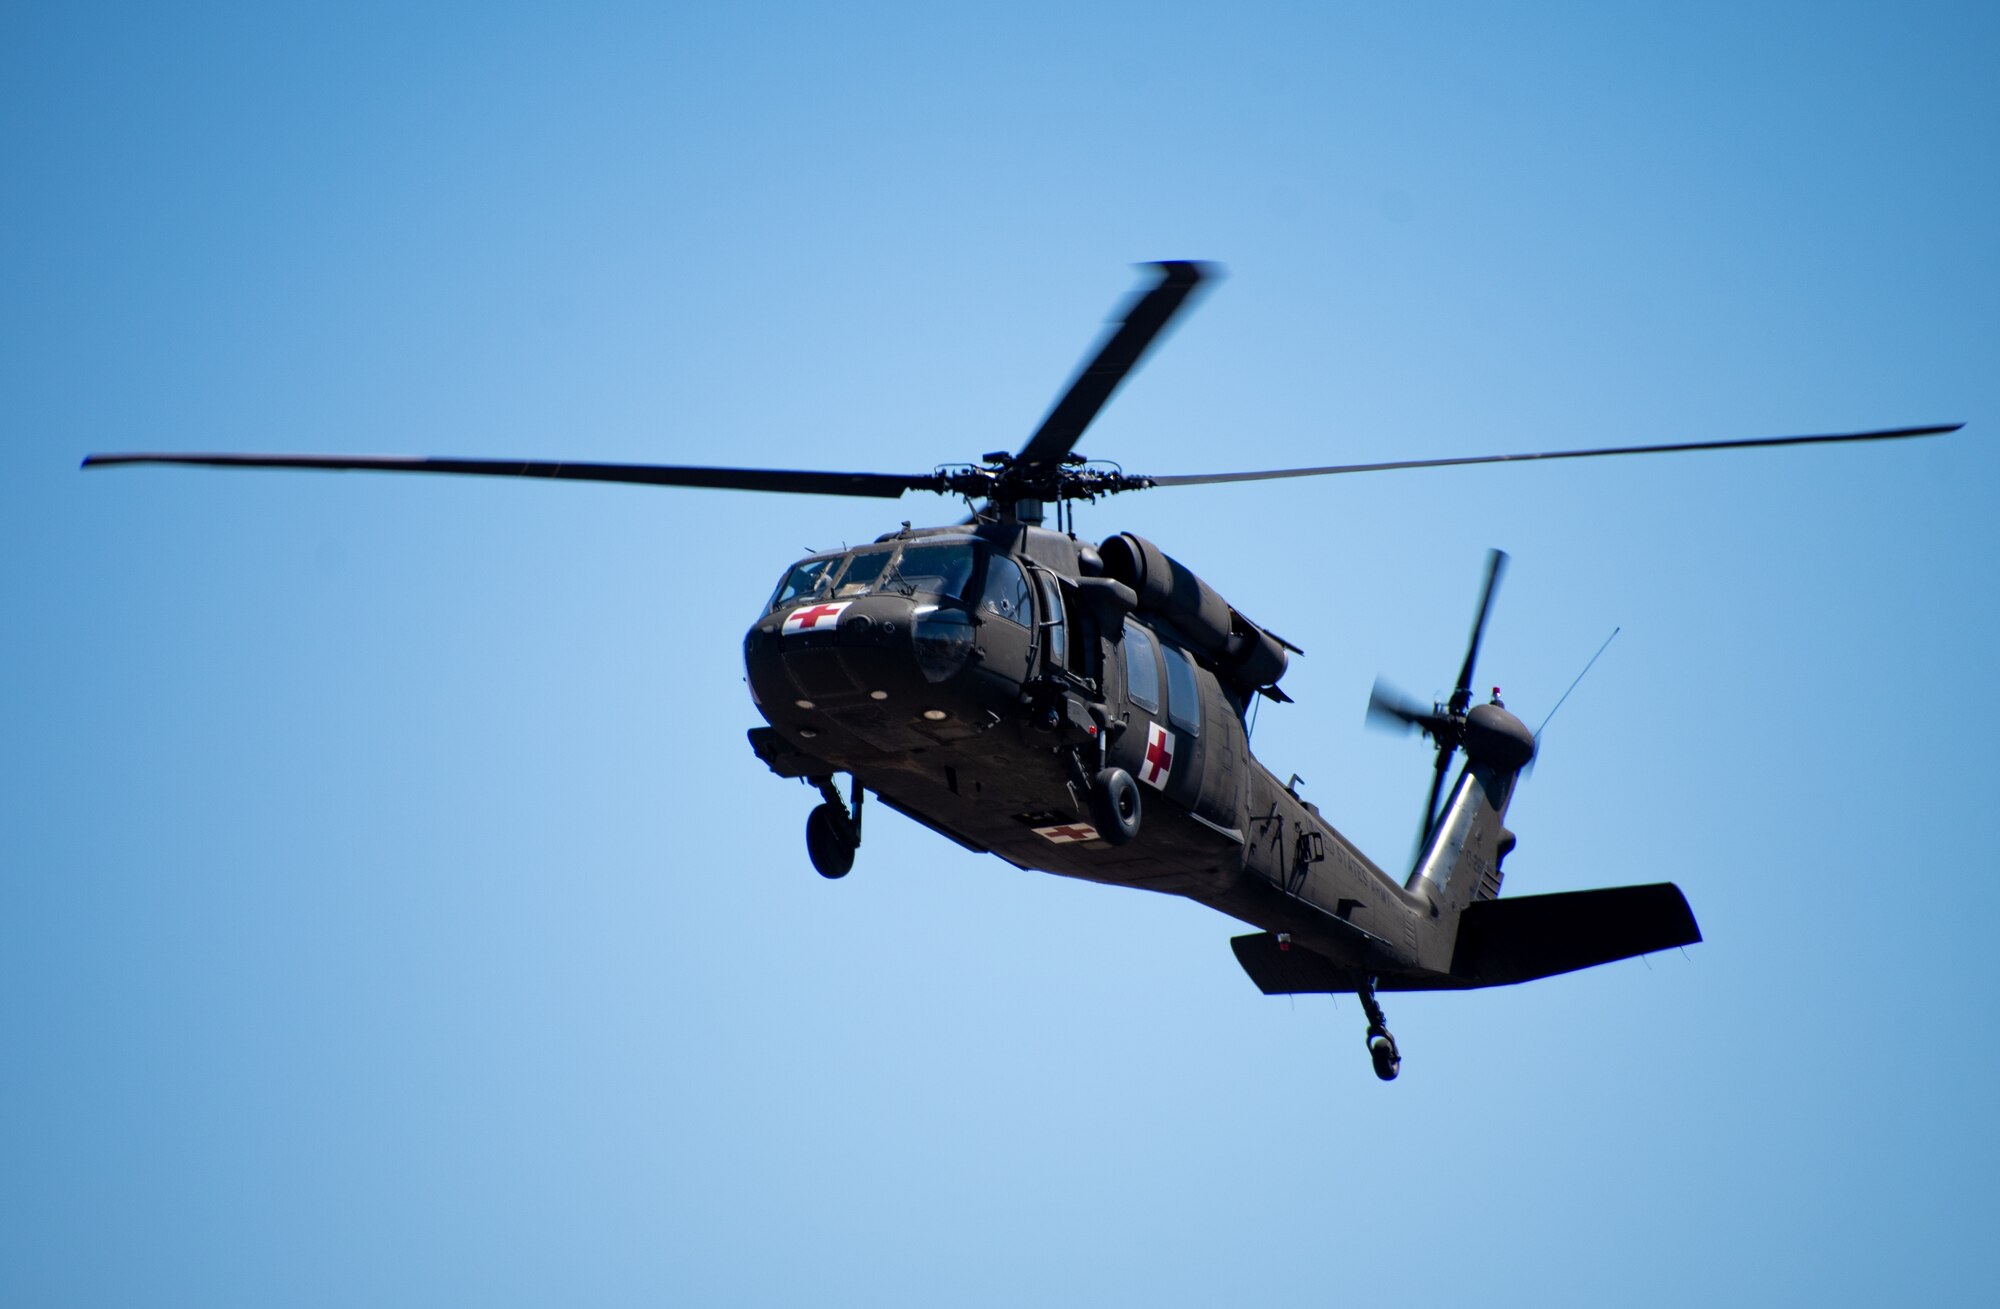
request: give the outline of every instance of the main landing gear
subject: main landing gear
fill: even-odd
[[[1367,1046],[1377,1077],[1386,1082],[1396,1078],[1400,1070],[1400,1055],[1394,1039],[1386,1027],[1386,1018],[1375,996],[1372,978],[1362,984],[1357,993],[1369,1022],[1366,1037]]]
[[[861,838],[861,812],[864,793],[857,779],[853,784],[851,810],[848,803],[843,801],[831,777],[812,778],[825,800],[810,813],[806,827],[806,838],[808,853],[815,870],[828,879],[842,878],[851,870]]]
[[[1086,802],[1092,824],[1101,840],[1113,846],[1126,845],[1138,835],[1143,808],[1139,785],[1129,772],[1106,762],[1105,736],[1095,725],[1090,730],[1092,743],[1059,751],[1059,756],[1067,766],[1072,797]],[[1095,755],[1095,772],[1085,754]]]
[[[1137,835],[1141,820],[1142,804],[1138,784],[1125,769],[1107,766],[1098,772],[1092,781],[1089,792],[1089,805],[1094,825],[1100,837],[1113,846],[1127,844]]]

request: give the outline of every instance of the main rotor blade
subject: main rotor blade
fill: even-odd
[[[1611,447],[1531,453],[1474,456],[1273,470],[1186,475],[1152,476],[1143,479],[1152,486],[1198,485],[1421,468],[1607,456],[1901,439],[1945,434],[1962,429],[1963,422],[1942,425],[1845,433]]]
[[[1508,558],[1504,551],[1491,549],[1488,556],[1487,570],[1480,603],[1471,633],[1466,656],[1448,706],[1452,714],[1464,714],[1470,706],[1472,675],[1491,605]]]
[[[1047,466],[1056,464],[1071,450],[1091,422],[1204,280],[1212,280],[1219,272],[1214,265],[1191,261],[1160,261],[1149,266],[1159,271],[1159,279],[1130,305],[1117,326],[1075,378],[1016,457],[1016,466]]]
[[[162,464],[340,471],[374,471],[516,477],[790,493],[895,498],[912,489],[943,490],[935,474],[909,476],[872,473],[490,459],[331,455],[130,453],[87,456],[82,463],[85,468],[135,464]]]

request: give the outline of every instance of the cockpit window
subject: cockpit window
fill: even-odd
[[[893,553],[893,547],[858,551],[851,557],[848,567],[840,578],[834,592],[834,598],[848,598],[872,591],[887,568]]]
[[[794,565],[781,582],[767,607],[767,612],[784,605],[823,596],[842,559],[838,556],[804,560]]]
[[[846,599],[880,591],[912,595],[920,592],[953,600],[963,600],[975,567],[974,543],[968,539],[924,540],[863,548],[844,555],[809,558],[794,565],[776,590],[766,611],[818,599]]]
[[[956,600],[962,599],[973,570],[974,558],[971,543],[963,541],[918,541],[904,546],[901,557],[884,585],[895,585]]]

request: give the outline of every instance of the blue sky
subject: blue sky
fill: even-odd
[[[1978,5],[1378,6],[920,6],[64,6],[11,6],[0,46],[0,374],[10,460],[0,493],[7,747],[0,761],[0,1300],[20,1304],[1214,1303],[1249,1296],[1527,1304],[1970,1300],[1981,1284],[1995,1160],[1992,800],[1982,782],[1995,620],[2000,18]],[[1190,904],[1019,873],[876,809],[854,876],[823,883],[802,851],[810,794],[753,759],[737,640],[790,558],[956,507],[388,477],[75,469],[86,451],[151,448],[481,454],[914,471],[1021,443],[1149,258],[1212,258],[1229,274],[1122,392],[1081,448],[1157,474],[1968,421],[1964,434],[1928,442],[1165,490],[1080,509],[1083,535],[1146,534],[1304,649],[1255,745],[1382,863],[1406,859],[1429,756],[1360,725],[1372,678],[1442,691],[1456,670],[1487,546],[1513,553],[1481,668],[1534,723],[1614,625],[1624,632],[1557,718],[1511,819],[1510,893],[1676,880],[1709,938],[1690,950],[1494,993],[1394,998],[1403,1079],[1372,1078],[1354,1001],[1258,996],[1226,948],[1234,923]]]

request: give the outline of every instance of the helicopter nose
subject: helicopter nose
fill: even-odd
[[[753,687],[762,703],[806,702],[821,708],[913,699],[925,684],[913,639],[915,607],[908,597],[887,595],[777,611],[760,620],[746,639],[745,656]]]

